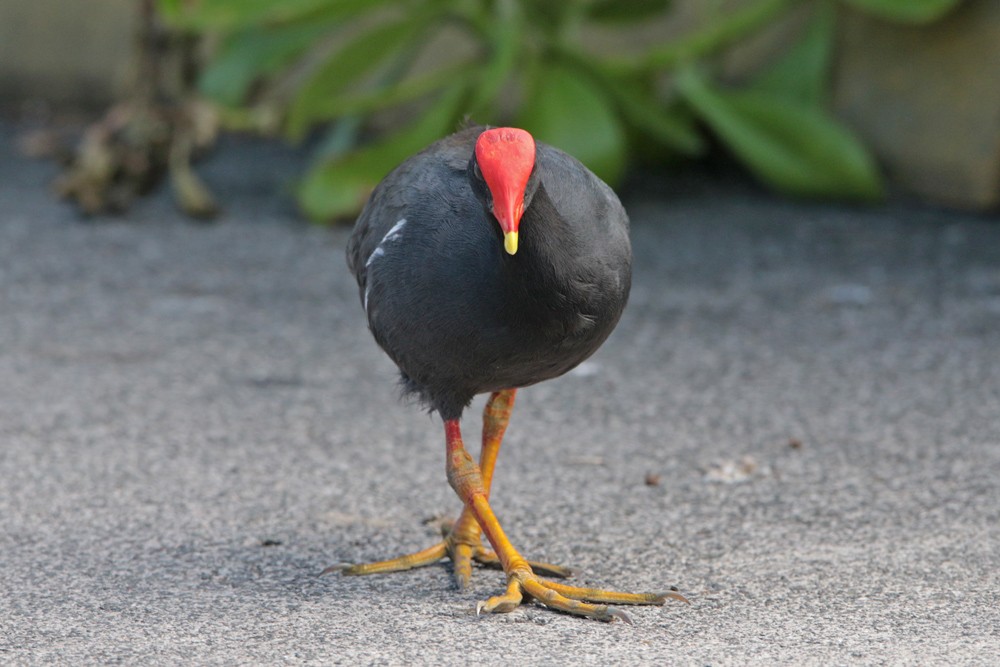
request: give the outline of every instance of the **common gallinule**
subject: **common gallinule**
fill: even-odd
[[[404,388],[417,396],[444,419],[448,481],[465,504],[461,515],[441,542],[418,553],[376,563],[338,567],[344,574],[355,575],[405,570],[451,558],[457,585],[465,588],[471,577],[471,561],[502,567],[509,581],[505,593],[478,604],[477,612],[510,612],[527,595],[554,609],[607,621],[627,616],[607,604],[662,604],[667,597],[685,599],[676,592],[635,594],[574,587],[538,578],[537,573],[560,577],[570,574],[564,567],[526,561],[508,540],[487,500],[496,459],[518,389],[564,374],[590,356],[606,340],[618,321],[630,290],[631,260],[628,217],[613,191],[577,160],[520,129],[471,127],[441,140],[401,164],[376,187],[360,216],[347,246],[348,265],[357,277],[361,299],[375,340],[400,368]],[[482,447],[478,466],[463,446],[459,421],[474,395],[491,393],[484,412]],[[491,552],[480,543],[481,530],[494,548]]]

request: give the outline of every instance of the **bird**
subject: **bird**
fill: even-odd
[[[360,299],[374,340],[399,368],[402,388],[439,415],[444,424],[447,480],[464,504],[458,520],[446,527],[442,541],[422,551],[375,563],[330,566],[349,576],[401,571],[452,559],[455,584],[464,590],[471,580],[473,563],[502,568],[508,581],[505,591],[477,604],[476,614],[511,611],[530,598],[553,610],[604,621],[631,620],[614,605],[661,605],[669,598],[687,601],[675,588],[661,593],[629,593],[577,587],[550,580],[571,576],[567,567],[526,560],[507,537],[488,501],[497,456],[519,389],[563,375],[591,356],[610,335],[625,308],[631,285],[631,253],[628,216],[613,190],[575,158],[518,128],[473,126],[449,135],[402,162],[375,187],[359,215],[346,247],[347,263],[357,280]],[[483,415],[482,445],[478,462],[466,451],[459,422],[474,396],[489,393]],[[484,534],[492,549],[481,544]]]

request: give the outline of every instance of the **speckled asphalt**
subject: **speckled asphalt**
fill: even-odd
[[[1000,656],[1000,220],[895,203],[874,209],[784,202],[729,179],[646,175],[626,191],[636,253],[634,295],[618,330],[595,358],[564,378],[522,391],[497,472],[493,503],[509,534],[527,556],[578,567],[577,582],[644,591],[678,585],[693,602],[630,610],[634,624],[600,624],[528,605],[510,614],[476,618],[475,603],[501,589],[500,573],[477,569],[471,591],[454,591],[446,564],[400,575],[362,578],[317,575],[327,564],[385,557],[431,544],[437,518],[459,510],[444,475],[442,428],[418,407],[398,403],[393,366],[371,341],[342,253],[348,230],[312,227],[298,220],[281,190],[301,164],[296,154],[265,143],[229,140],[201,170],[228,210],[218,224],[196,225],[175,214],[165,193],[140,203],[126,218],[83,221],[46,191],[54,167],[16,156],[13,126],[0,126],[0,663],[79,665],[379,664],[384,665],[567,664],[991,664]],[[469,435],[477,431],[480,400],[466,418]]]

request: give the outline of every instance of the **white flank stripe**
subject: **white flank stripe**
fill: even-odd
[[[389,242],[397,240],[401,237],[402,230],[406,223],[406,219],[402,218],[394,224],[392,228],[389,230],[369,257],[366,262],[366,267],[369,267],[376,258],[384,255],[385,251],[383,247]]]
[[[404,217],[398,221],[394,225],[385,236],[380,244],[389,241],[394,240],[400,236],[401,232],[407,221]]]
[[[400,239],[403,228],[407,222],[404,217],[394,224],[392,228],[388,231],[366,261],[366,269],[370,269],[374,260],[385,254],[384,246],[388,243]],[[363,308],[367,314],[368,309],[368,300],[371,283],[373,276],[369,275],[367,278],[367,283],[364,296]]]

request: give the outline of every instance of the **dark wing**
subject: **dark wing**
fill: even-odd
[[[347,264],[356,277],[363,303],[367,280],[367,263],[375,250],[398,221],[406,218],[408,209],[415,203],[439,190],[442,182],[442,170],[464,170],[471,157],[475,139],[482,131],[482,127],[470,127],[437,142],[400,164],[377,185],[359,216],[346,246]]]

